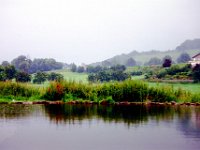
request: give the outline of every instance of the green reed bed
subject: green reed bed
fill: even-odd
[[[160,102],[168,102],[172,101],[181,102],[200,102],[200,98],[199,94],[193,94],[187,91],[180,89],[173,89],[175,88],[169,86],[149,87],[147,83],[141,81],[125,80],[127,81],[119,82],[114,82],[94,84],[84,83],[79,82],[79,83],[72,81],[64,81],[59,83],[55,82],[50,83],[50,85],[46,90],[42,98],[49,100],[59,100],[61,99],[65,101],[76,100],[88,100],[98,102],[103,100],[107,100],[113,102],[119,102],[123,101],[134,102],[143,102],[147,101]]]
[[[27,100],[31,101],[38,100],[50,100],[54,101],[56,100],[71,101],[78,100],[84,102],[92,101],[97,102],[107,101],[109,103],[126,101],[131,102],[144,102],[148,101],[157,102],[169,102],[173,101],[180,102],[200,102],[200,94],[198,93],[195,94],[185,90],[181,89],[176,89],[171,86],[157,86],[153,87],[148,85],[148,83],[138,80],[128,80],[121,82],[115,82],[92,84],[72,81],[52,82],[46,87],[41,88],[35,87],[31,84],[20,83],[12,82],[0,82],[0,101],[24,100],[23,101]]]
[[[8,81],[6,82],[0,82],[0,101],[11,101],[18,100],[35,100],[40,98],[41,90],[35,88],[30,85],[31,84],[20,83]]]

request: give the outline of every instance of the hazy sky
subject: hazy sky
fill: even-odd
[[[188,39],[200,38],[200,0],[0,0],[0,61],[5,60],[9,61],[21,54],[27,55],[33,58],[55,58],[56,60],[68,63],[73,62],[80,63],[84,62],[89,63],[103,60],[118,54],[131,52],[132,50],[145,51],[154,49],[159,50],[166,50],[173,49],[185,40]]]

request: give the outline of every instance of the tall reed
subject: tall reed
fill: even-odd
[[[33,87],[29,84],[24,83],[20,83],[8,81],[4,82],[0,82],[0,96],[5,98],[14,99],[27,99],[27,100],[32,97],[36,97],[36,95],[39,99],[40,92],[39,90]]]

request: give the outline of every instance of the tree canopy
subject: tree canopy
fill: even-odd
[[[185,63],[191,60],[191,58],[189,54],[187,53],[182,53],[177,59],[177,63]]]

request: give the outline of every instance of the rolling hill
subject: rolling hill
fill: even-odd
[[[96,65],[110,64],[112,65],[119,64],[126,64],[126,62],[129,58],[133,58],[137,63],[139,65],[144,65],[144,63],[148,62],[151,58],[156,57],[162,59],[167,55],[169,55],[171,56],[173,61],[176,62],[177,58],[183,53],[188,53],[191,57],[200,52],[200,39],[196,39],[192,40],[187,40],[175,48],[175,50],[162,51],[154,50],[143,52],[139,52],[135,51],[135,50],[127,54],[124,54],[118,55],[108,59],[101,62],[97,62],[89,65],[97,66]]]

